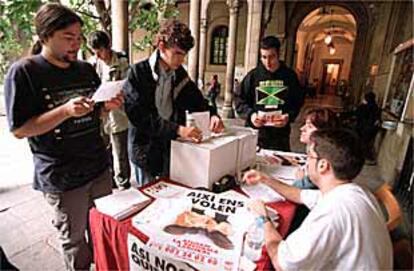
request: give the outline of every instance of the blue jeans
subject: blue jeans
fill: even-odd
[[[154,178],[149,171],[146,170],[142,168],[135,164],[133,164],[134,166],[136,176],[136,180],[139,188],[140,187],[141,187],[153,180]]]

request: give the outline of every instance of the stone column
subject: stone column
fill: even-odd
[[[232,106],[234,78],[236,54],[236,45],[238,22],[239,0],[227,0],[227,4],[229,7],[229,12],[230,16],[229,23],[229,33],[227,55],[226,80],[225,95],[224,99],[223,112],[223,117],[230,118],[234,118],[234,111]]]
[[[128,30],[128,1],[111,0],[112,34],[112,48],[117,51],[123,51],[129,54]]]
[[[200,10],[200,0],[191,0],[190,3],[189,27],[194,38],[195,44],[194,42],[194,47],[190,50],[188,60],[188,70],[190,78],[197,83],[197,70],[198,58],[199,36],[199,32]]]
[[[198,74],[198,78],[202,80],[204,86],[205,82],[205,78],[204,75],[205,71],[206,61],[207,33],[207,20],[206,18],[202,18],[200,22],[200,42],[199,59]]]
[[[263,1],[250,0],[248,3],[248,10],[247,29],[245,53],[245,63],[244,67],[245,73],[256,67],[259,57],[259,49],[261,28]]]

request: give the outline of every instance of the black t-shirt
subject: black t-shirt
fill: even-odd
[[[34,183],[34,189],[46,192],[61,192],[80,187],[98,176],[108,167],[109,162],[99,130],[100,122],[99,109],[95,107],[95,110],[86,116],[68,119],[50,131],[44,134],[27,138],[34,157],[35,170]],[[46,61],[40,54],[33,57],[24,59],[12,65],[8,72],[5,82],[5,93],[7,114],[10,130],[18,128],[31,118],[46,112],[65,103],[70,99],[79,96],[92,96],[100,82],[99,78],[91,65],[85,62],[73,62],[68,69],[59,68]]]

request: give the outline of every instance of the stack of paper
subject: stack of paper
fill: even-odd
[[[99,198],[94,201],[97,209],[101,212],[114,218],[118,220],[122,220],[132,214],[137,212],[145,207],[151,200],[151,199],[138,190],[133,188]]]

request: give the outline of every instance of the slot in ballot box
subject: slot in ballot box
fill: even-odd
[[[203,187],[211,190],[213,183],[219,180],[226,175],[235,175],[242,170],[255,164],[255,154],[257,142],[257,133],[252,129],[240,127],[230,127],[223,136],[217,137],[213,137],[199,144],[177,140],[171,141],[170,178],[176,181],[191,187]]]

